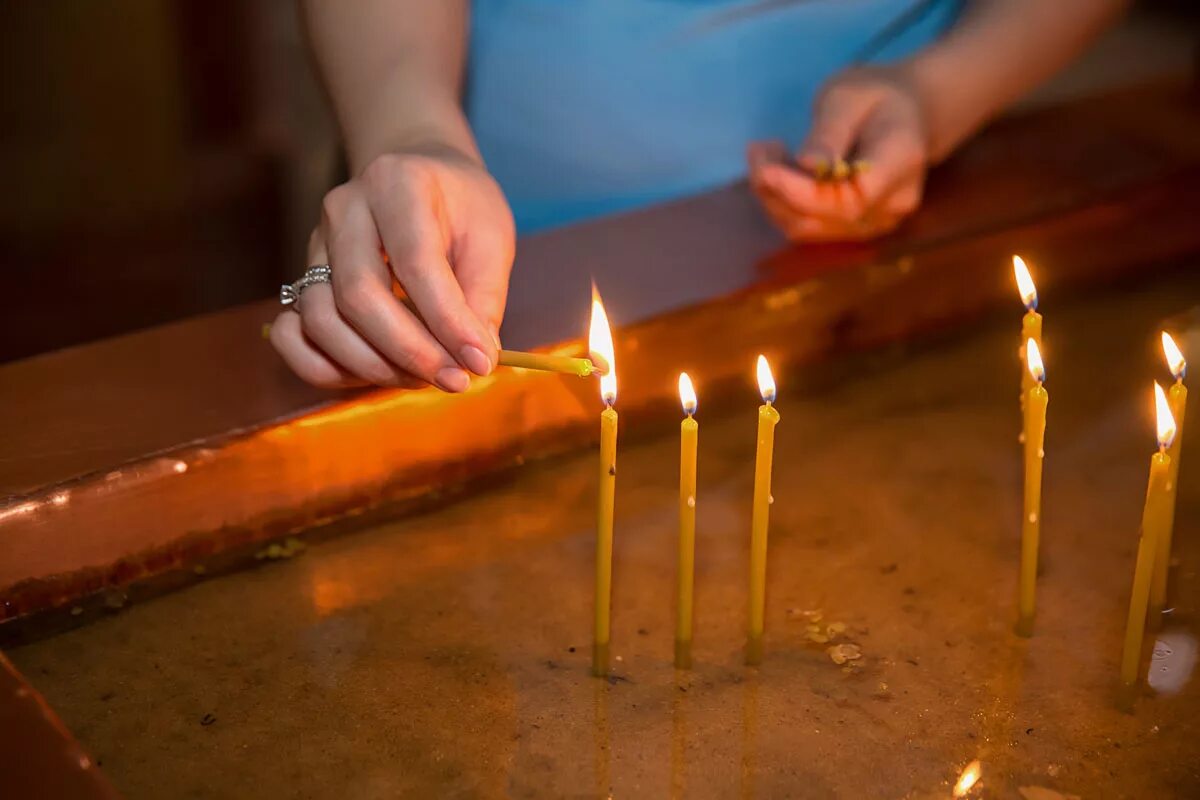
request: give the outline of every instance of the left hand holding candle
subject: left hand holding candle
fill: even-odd
[[[505,350],[500,350],[498,365],[576,375],[585,378],[608,371],[597,366],[589,359],[542,353],[533,353]]]

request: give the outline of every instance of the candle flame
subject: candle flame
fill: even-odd
[[[1186,373],[1187,367],[1187,363],[1184,356],[1169,333],[1163,331],[1161,335],[1163,351],[1169,368],[1173,376],[1178,380],[1182,380]]]
[[[1037,342],[1032,338],[1028,338],[1026,342],[1026,357],[1027,369],[1034,380],[1039,383],[1045,382],[1045,370],[1043,360]]]
[[[681,402],[684,410],[689,416],[695,413],[697,406],[697,398],[692,381],[685,371],[680,373],[678,385]]]
[[[1165,448],[1170,447],[1176,434],[1176,423],[1171,411],[1166,395],[1158,381],[1154,383],[1156,409],[1157,437],[1160,447]]]
[[[1012,259],[1016,281],[1022,301],[1028,310],[1035,310],[1038,302],[1036,287],[1024,260],[1019,255],[1014,255]]]
[[[600,390],[603,401],[610,406],[615,403],[617,388],[613,340],[609,321],[598,291],[593,283],[592,292],[592,307],[589,331],[589,350],[602,358],[607,366],[607,370],[600,378]]]
[[[956,799],[965,796],[978,781],[981,776],[981,764],[977,759],[966,766],[962,772],[954,788],[953,795]]]
[[[774,401],[776,396],[776,385],[768,363],[765,356],[759,354],[756,367],[757,373],[757,380],[761,395],[764,401],[769,403]]]

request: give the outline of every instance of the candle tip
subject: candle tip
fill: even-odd
[[[1017,286],[1023,303],[1030,312],[1036,310],[1038,303],[1037,291],[1028,267],[1022,257],[1018,255],[1013,255],[1012,259]]]
[[[1185,357],[1175,342],[1172,336],[1167,331],[1162,331],[1161,336],[1163,352],[1169,369],[1172,375],[1178,380],[1182,380],[1186,376],[1187,364]]]
[[[1027,368],[1032,378],[1039,384],[1043,383],[1045,379],[1045,368],[1040,349],[1036,340],[1032,338],[1027,338],[1026,343],[1026,360]]]
[[[684,412],[690,417],[694,414],[697,408],[697,396],[692,381],[686,372],[681,372],[679,377],[678,384],[679,394]]]
[[[1172,445],[1176,434],[1176,422],[1173,416],[1164,391],[1159,383],[1155,380],[1154,385],[1156,416],[1157,439],[1161,450],[1168,448]]]
[[[601,397],[609,407],[615,403],[617,388],[613,338],[608,318],[598,292],[593,284],[592,310],[589,331],[589,350],[594,364],[602,367],[600,383]]]
[[[776,386],[774,378],[769,365],[764,355],[759,354],[756,366],[757,378],[761,396],[765,403],[773,403],[776,398]]]

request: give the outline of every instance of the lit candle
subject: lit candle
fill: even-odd
[[[1014,255],[1012,261],[1019,293],[1027,313],[1023,316],[1019,352],[1023,363],[1026,359],[1026,342],[1032,338],[1041,348],[1042,342],[1042,316],[1037,312],[1038,298],[1036,288],[1030,273],[1024,261],[1020,256]],[[1022,385],[1020,399],[1021,408],[1024,410],[1028,394],[1033,385],[1027,366],[1022,372]]]
[[[1164,530],[1169,518],[1168,476],[1171,459],[1167,452],[1176,434],[1175,424],[1164,392],[1156,381],[1155,392],[1158,450],[1151,458],[1148,488],[1144,508],[1120,672],[1121,682],[1128,691],[1137,685],[1147,610],[1159,538],[1164,535]]]
[[[1161,335],[1164,355],[1175,382],[1168,393],[1168,404],[1175,423],[1176,431],[1174,439],[1167,452],[1169,459],[1166,490],[1167,496],[1167,522],[1159,542],[1155,562],[1149,607],[1149,621],[1152,627],[1157,628],[1161,622],[1162,613],[1165,608],[1176,499],[1176,493],[1182,442],[1182,436],[1187,397],[1187,389],[1183,382],[1187,366],[1186,360],[1171,336],[1165,330]]]
[[[697,406],[697,398],[691,380],[685,372],[679,375],[679,394],[686,417],[681,424],[677,599],[677,621],[675,641],[675,666],[682,669],[691,667],[695,531],[698,424],[694,417]]]
[[[616,452],[618,417],[614,407],[617,388],[611,329],[598,293],[593,286],[592,314],[589,335],[589,348],[603,357],[608,366],[607,373],[600,378],[600,391],[605,408],[601,415],[601,429],[597,523],[593,674],[598,677],[607,676],[609,667],[611,585],[613,524],[616,472]]]
[[[590,359],[551,354],[501,350],[499,352],[498,365],[571,374],[581,377],[589,377],[604,371],[601,367],[593,363]]]
[[[1018,598],[1018,619],[1016,629],[1018,635],[1027,637],[1032,635],[1035,611],[1036,580],[1040,534],[1042,473],[1048,394],[1044,386],[1045,371],[1039,345],[1035,339],[1029,338],[1025,345],[1026,372],[1032,385],[1026,396],[1024,420],[1024,480],[1022,534]]]
[[[763,404],[759,409],[756,460],[753,501],[750,562],[748,639],[746,649],[746,663],[753,665],[761,663],[763,651],[766,570],[769,506],[771,502],[771,484],[774,432],[780,417],[773,405],[776,395],[775,383],[765,356],[759,355],[757,362],[757,377]]]

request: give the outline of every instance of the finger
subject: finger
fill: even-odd
[[[760,183],[763,188],[770,191],[793,208],[797,214],[824,219],[834,222],[847,222],[862,216],[865,209],[859,197],[835,184],[820,183],[806,173],[783,165],[769,164],[760,169]]]
[[[388,185],[374,188],[371,193],[370,206],[393,271],[434,336],[459,363],[479,375],[489,374],[496,364],[498,352],[491,332],[468,305],[462,289],[447,259],[446,237],[433,206],[441,203],[440,190],[432,176],[411,170],[404,182],[391,181]]]
[[[822,162],[827,166],[835,160],[847,158],[857,138],[858,133],[871,111],[876,101],[871,93],[858,86],[844,83],[833,83],[820,93],[814,106],[813,120],[808,136],[798,151],[797,161],[806,168],[817,172]]]
[[[752,181],[754,181],[760,169],[768,164],[786,164],[787,158],[787,151],[785,145],[780,140],[769,140],[752,142],[747,147],[746,154],[749,173]]]
[[[897,208],[915,209],[920,200],[925,170],[924,148],[913,124],[883,116],[872,120],[864,127],[859,145],[861,155],[872,163],[872,168],[855,179],[854,184],[861,193],[867,208],[874,208],[892,204]]]
[[[324,238],[329,244],[336,313],[380,355],[402,372],[451,392],[464,391],[469,385],[469,376],[393,293],[391,275],[378,248],[379,236],[367,202],[358,192],[339,193],[336,189],[327,196],[322,224]]]
[[[460,242],[454,252],[454,267],[466,304],[487,329],[497,350],[500,346],[499,332],[507,301],[508,289],[514,253],[511,222],[493,227],[479,226]]]
[[[292,371],[305,381],[320,388],[343,388],[363,385],[362,381],[335,364],[306,339],[301,330],[300,316],[291,310],[284,310],[271,326],[269,338],[272,345]]]
[[[401,381],[401,375],[397,368],[388,362],[376,351],[341,317],[336,306],[332,286],[323,282],[305,289],[301,297],[299,309],[302,331],[313,344],[340,366],[362,380],[380,386],[398,386]]]
[[[492,345],[498,350],[500,346],[499,332],[507,302],[507,295],[512,259],[496,255],[496,251],[480,245],[475,240],[463,247],[456,265],[466,303],[484,325],[491,339]]]

